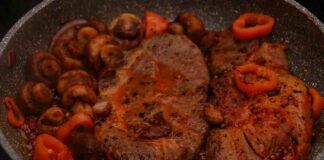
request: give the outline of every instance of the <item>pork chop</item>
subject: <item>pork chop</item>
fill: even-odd
[[[108,80],[102,79],[99,85],[99,93],[101,98],[112,103],[112,110],[107,120],[100,125],[96,127],[95,133],[96,137],[102,144],[106,150],[106,154],[109,159],[153,160],[164,159],[172,160],[181,159],[192,159],[199,152],[205,134],[207,129],[207,125],[203,118],[203,104],[206,102],[209,79],[207,67],[203,57],[200,51],[196,45],[184,36],[177,35],[163,34],[143,41],[139,47],[127,53],[125,65],[117,70],[114,78]]]
[[[242,52],[238,47],[242,42],[236,41],[227,46],[220,44],[232,40],[231,34],[227,31],[227,38],[217,44],[211,53],[210,71],[212,75],[211,84],[214,95],[212,102],[223,115],[225,121],[221,125],[221,129],[213,128],[207,140],[206,151],[207,160],[220,159],[224,160],[229,159],[247,160],[254,159],[303,160],[307,158],[312,132],[311,103],[311,99],[308,93],[308,89],[304,83],[293,75],[289,74],[288,68],[287,57],[284,51],[286,47],[280,43],[263,43],[261,46],[250,48],[252,41],[246,43],[244,48],[250,52]],[[268,67],[278,74],[279,86],[274,90],[252,96],[248,96],[237,88],[233,79],[233,71],[235,67],[251,62]],[[228,60],[222,57],[233,57]]]

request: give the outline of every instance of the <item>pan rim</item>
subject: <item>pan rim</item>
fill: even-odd
[[[7,48],[5,48],[10,40],[14,37],[19,29],[31,18],[37,13],[44,8],[56,0],[44,0],[38,4],[30,10],[17,21],[9,30],[4,36],[1,41],[0,44],[0,57],[2,56],[4,51]],[[310,11],[294,0],[282,0],[285,2],[296,9],[305,16],[309,20],[322,32],[322,36],[324,36],[324,24],[313,14]],[[6,153],[10,158],[14,160],[19,159],[23,159],[21,155],[17,153],[14,149],[10,144],[8,140],[5,136],[1,128],[0,131],[0,146]]]
[[[44,8],[54,1],[56,0],[44,0],[38,4],[30,10],[17,21],[9,30],[2,39],[0,43],[0,57],[2,56],[6,46],[8,43],[20,28],[23,25],[31,18],[42,9]],[[0,145],[2,148],[11,159],[16,160],[23,159],[22,155],[18,154],[15,149],[11,146],[8,140],[5,136],[2,129],[0,129]]]

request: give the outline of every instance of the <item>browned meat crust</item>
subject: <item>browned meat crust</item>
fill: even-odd
[[[214,96],[212,100],[214,104],[223,115],[224,121],[220,129],[212,129],[207,141],[206,152],[207,159],[220,159],[224,160],[229,159],[287,159],[302,160],[307,158],[312,133],[311,102],[305,85],[302,81],[288,73],[288,65],[286,55],[284,51],[285,45],[278,43],[264,43],[259,47],[251,47],[252,41],[243,43],[244,52],[237,47],[244,42],[233,42],[229,32],[221,32],[227,36],[224,40],[220,42],[212,49],[210,67],[212,76],[211,80]],[[266,93],[259,94],[252,97],[246,95],[236,88],[233,78],[233,69],[234,67],[251,61],[260,65],[264,65],[278,72],[279,78],[279,86],[276,90]],[[228,41],[232,41],[229,45]]]
[[[143,41],[140,47],[127,53],[128,54],[125,66],[116,71],[116,77],[113,84],[108,85],[106,84],[99,88],[101,99],[105,99],[112,103],[112,110],[107,120],[97,127],[95,133],[96,137],[106,149],[106,154],[109,159],[143,159],[147,160],[170,159],[191,159],[198,153],[207,129],[207,125],[203,118],[203,104],[206,102],[209,79],[207,68],[202,55],[197,46],[184,36],[172,35],[166,34]]]

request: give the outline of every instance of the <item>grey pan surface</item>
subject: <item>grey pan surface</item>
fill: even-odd
[[[260,12],[272,15],[276,18],[276,25],[274,33],[266,40],[273,41],[281,41],[289,44],[288,52],[292,71],[309,85],[318,89],[324,95],[324,84],[320,82],[324,79],[324,25],[308,11],[292,0],[207,0],[203,1],[197,0],[181,0],[177,1],[167,0],[160,1],[146,0],[95,0],[91,1],[87,0],[45,0],[30,11],[15,24],[5,36],[0,44],[0,96],[1,100],[5,95],[15,96],[17,88],[25,79],[24,74],[26,58],[37,50],[47,50],[52,36],[59,28],[61,24],[67,21],[78,18],[89,18],[92,16],[96,16],[102,19],[107,23],[119,14],[125,12],[131,12],[140,15],[146,10],[152,10],[172,19],[181,11],[189,11],[194,13],[203,19],[207,28],[212,29],[220,30],[228,28],[233,20],[240,14],[246,12]],[[29,159],[28,152],[23,139],[18,130],[9,127],[5,119],[5,107],[0,103],[0,143],[12,159]],[[324,118],[322,117],[315,128],[315,134],[309,159],[316,160],[324,159]],[[17,64],[12,68],[6,67],[6,62],[9,50],[12,50],[17,53]]]

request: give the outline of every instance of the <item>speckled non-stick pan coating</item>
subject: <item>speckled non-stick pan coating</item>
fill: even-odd
[[[37,50],[47,50],[52,36],[59,28],[61,24],[67,21],[78,18],[89,18],[92,16],[96,16],[108,22],[121,13],[126,12],[131,12],[140,15],[146,10],[153,10],[172,20],[180,11],[191,11],[205,21],[206,28],[219,30],[228,28],[233,20],[240,14],[246,12],[260,12],[272,15],[276,18],[276,24],[274,32],[269,41],[280,41],[288,43],[289,47],[288,51],[290,60],[290,66],[294,74],[298,76],[310,86],[315,87],[324,95],[324,84],[320,82],[324,80],[324,26],[312,15],[297,3],[291,0],[186,0],[160,0],[162,1],[137,0],[45,0],[30,11],[16,23],[3,39],[0,45],[0,96],[1,100],[5,95],[15,96],[18,86],[24,81],[25,77],[24,73],[26,58]],[[9,127],[5,118],[5,108],[1,103],[0,108],[0,141],[3,147],[12,159],[28,159],[27,153],[27,149],[24,145],[24,141],[18,130]],[[321,127],[324,122],[323,116],[316,128],[316,135],[313,142],[310,158],[316,160],[324,159],[324,135],[319,133],[324,132]],[[6,67],[7,57],[9,50],[13,50],[17,55],[17,64],[12,68]]]

